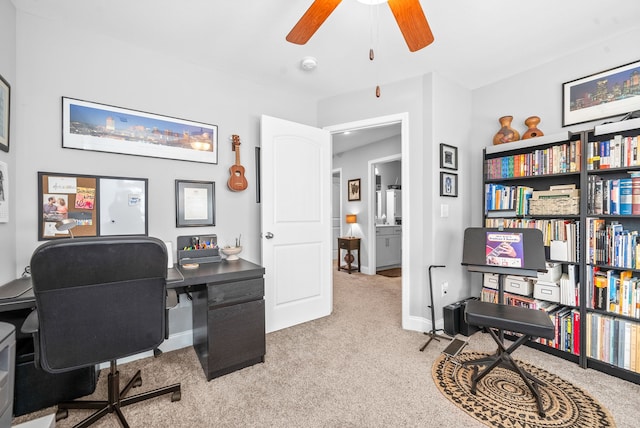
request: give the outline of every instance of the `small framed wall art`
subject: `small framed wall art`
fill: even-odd
[[[456,147],[440,143],[440,168],[454,170],[458,170],[458,151],[457,147]]]
[[[215,226],[215,207],[214,203],[215,197],[215,182],[176,180],[176,227],[201,226]]]
[[[348,181],[348,201],[360,201],[361,199],[361,179],[354,179]]]
[[[458,178],[457,174],[445,172],[440,172],[440,196],[451,197],[458,197]]]

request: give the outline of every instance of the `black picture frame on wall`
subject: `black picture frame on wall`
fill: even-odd
[[[449,197],[458,197],[458,178],[457,174],[446,172],[440,172],[440,196]]]
[[[176,197],[176,227],[215,226],[215,182],[199,181],[175,180],[176,187],[175,191]]]
[[[581,78],[567,82],[562,85],[562,114],[563,126],[567,126],[615,116],[640,110],[640,91],[636,83],[640,72],[640,60],[613,68]]]
[[[10,108],[11,88],[8,82],[0,75],[0,151],[9,152],[10,136]]]
[[[458,151],[457,147],[441,143],[440,146],[440,168],[454,170],[458,170]]]
[[[348,197],[348,201],[361,201],[361,179],[354,179],[348,180],[347,193]]]

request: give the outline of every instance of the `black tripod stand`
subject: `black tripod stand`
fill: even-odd
[[[437,334],[438,331],[443,331],[443,329],[436,329],[435,324],[435,309],[433,293],[432,278],[431,272],[432,268],[437,268],[446,267],[443,265],[430,265],[428,269],[429,273],[429,283],[430,299],[430,303],[429,307],[431,311],[431,329],[429,332],[425,332],[424,334],[430,336],[429,340],[420,348],[421,353],[428,346],[431,341],[435,339],[435,340],[439,341],[439,338],[450,340],[453,338],[443,335]]]

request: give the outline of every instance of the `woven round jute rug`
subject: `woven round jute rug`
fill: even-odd
[[[438,389],[453,403],[471,416],[488,426],[501,427],[532,427],[550,428],[573,427],[577,428],[616,427],[611,413],[586,392],[553,374],[529,364],[517,361],[522,368],[547,385],[538,387],[545,414],[544,418],[539,416],[536,402],[530,391],[517,373],[506,368],[500,367],[494,369],[477,384],[476,394],[471,393],[471,380],[473,373],[473,367],[456,364],[456,359],[459,363],[489,356],[485,353],[471,352],[463,352],[455,359],[447,359],[442,353],[432,366],[432,375]]]

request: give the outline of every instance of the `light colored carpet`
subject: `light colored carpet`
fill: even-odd
[[[182,400],[171,404],[168,395],[122,409],[132,427],[462,427],[484,427],[481,423],[457,408],[438,391],[432,379],[431,370],[434,361],[449,342],[432,342],[423,353],[418,351],[427,338],[420,332],[401,330],[401,279],[334,271],[334,313],[330,316],[267,335],[267,355],[264,363],[207,382],[193,349],[187,348],[120,366],[122,377],[128,378],[140,367],[143,371],[143,391],[177,382],[182,382]],[[635,427],[640,394],[640,386],[591,370],[584,370],[577,365],[526,347],[522,347],[514,354],[517,358],[556,374],[585,390],[612,412],[618,427]],[[487,352],[494,351],[492,338],[477,332],[466,349]],[[69,427],[80,419],[78,412],[71,411],[69,418],[57,423],[60,428]],[[20,422],[54,412],[54,407],[15,419]],[[120,427],[111,414],[95,427]],[[103,396],[106,373],[101,374],[95,396]]]

